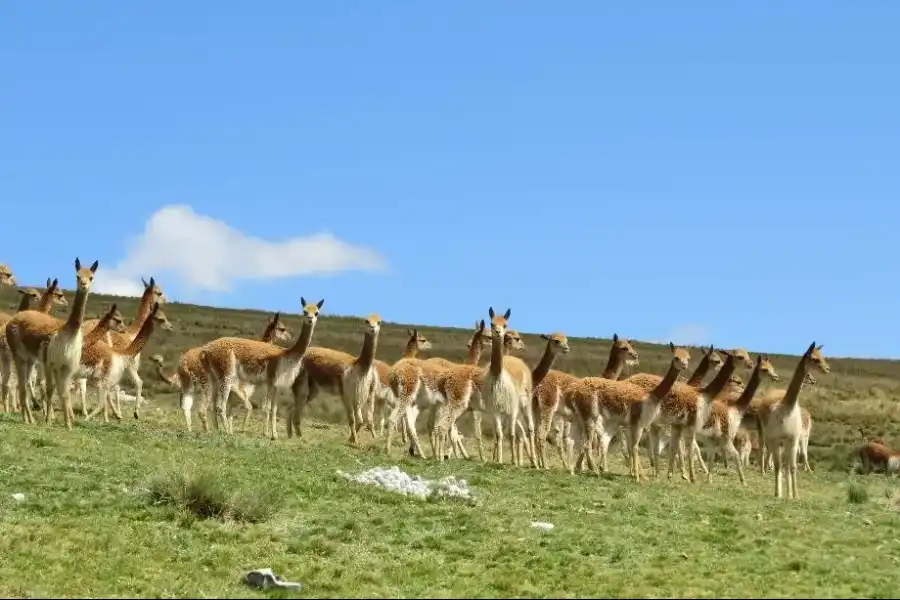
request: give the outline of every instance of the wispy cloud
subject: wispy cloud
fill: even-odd
[[[112,269],[99,268],[93,288],[96,292],[124,296],[140,296],[144,290],[139,278],[164,272],[174,273],[187,289],[219,292],[229,290],[236,281],[248,279],[266,279],[337,273],[350,270],[379,271],[386,268],[386,260],[374,250],[345,242],[328,233],[321,233],[279,241],[271,241],[248,235],[222,221],[197,213],[188,205],[167,205],[155,212],[147,221],[144,232],[133,241],[125,257]]]

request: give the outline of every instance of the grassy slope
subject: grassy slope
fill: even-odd
[[[871,498],[863,503],[848,503],[846,459],[860,426],[889,439],[897,437],[894,412],[900,362],[834,359],[834,376],[820,376],[820,390],[803,398],[815,421],[810,451],[817,473],[800,476],[800,503],[773,502],[772,481],[751,470],[748,489],[736,490],[734,473],[718,473],[710,484],[656,481],[638,487],[618,474],[605,478],[537,473],[462,461],[439,465],[396,455],[392,461],[367,439],[363,450],[347,448],[338,402],[324,396],[311,414],[328,423],[306,429],[303,442],[282,439],[274,445],[262,438],[260,418],[253,419],[254,431],[230,440],[200,433],[186,434],[174,401],[153,378],[146,361],[141,370],[153,400],[142,423],[89,424],[67,434],[60,426],[24,428],[15,416],[0,415],[0,528],[0,596],[189,596],[262,596],[236,583],[243,570],[266,565],[306,585],[301,595],[316,596],[606,596],[821,596],[888,597],[899,585],[900,544],[889,532],[899,524],[890,485],[881,477],[862,478]],[[146,489],[156,475],[173,470],[215,469],[228,488],[267,490],[274,498],[271,517],[256,524],[194,519],[170,507],[149,505]],[[455,503],[421,503],[334,479],[335,469],[350,471],[392,463],[432,478],[451,473],[465,477],[481,493],[478,507]],[[165,309],[177,330],[152,342],[149,350],[174,359],[186,348],[220,335],[259,336],[268,315],[172,304]],[[609,348],[606,340],[578,340],[560,367],[578,374],[598,374]],[[361,340],[356,319],[322,318],[314,342],[355,352]],[[467,331],[423,327],[438,354],[461,360]],[[398,358],[406,326],[387,326],[378,353],[388,362]],[[639,344],[643,370],[662,373],[666,358],[664,347]],[[526,360],[534,361],[542,347],[536,336],[526,336]],[[528,527],[531,520],[551,521],[557,528],[546,535]],[[797,359],[778,356],[775,365],[787,378]],[[88,313],[98,312],[109,299],[93,296]],[[119,299],[124,314],[134,314],[135,302]],[[18,504],[9,494],[25,492],[26,500]],[[10,306],[13,297],[6,291],[0,306]],[[621,463],[613,464],[615,473],[627,472]],[[298,318],[288,318],[296,332]]]

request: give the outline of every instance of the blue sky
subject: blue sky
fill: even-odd
[[[68,2],[54,1],[0,5],[0,186],[5,221],[30,225],[4,229],[0,256],[25,283],[57,275],[70,287],[72,259],[100,260],[101,285],[116,290],[154,274],[169,295],[189,302],[297,311],[300,296],[325,299],[327,313],[379,313],[388,321],[466,326],[494,309],[512,308],[511,326],[524,331],[627,337],[797,353],[815,339],[828,355],[898,356],[900,284],[895,263],[900,191],[900,35],[900,4],[795,1],[791,3],[458,1],[454,2]]]

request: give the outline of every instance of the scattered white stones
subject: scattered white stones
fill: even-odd
[[[472,500],[473,496],[466,480],[448,476],[436,481],[424,479],[417,475],[411,476],[403,471],[397,466],[391,467],[375,467],[356,475],[352,475],[340,470],[336,471],[338,475],[348,480],[363,484],[376,486],[391,492],[421,498],[442,498],[446,497]]]
[[[531,523],[531,527],[545,531],[550,531],[555,527],[553,523],[536,521]]]
[[[13,497],[12,498],[18,502],[21,502],[25,500],[25,494],[23,493],[14,493],[10,495]]]

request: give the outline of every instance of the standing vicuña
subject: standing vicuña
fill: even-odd
[[[90,288],[99,264],[97,260],[88,268],[82,268],[80,260],[75,258],[76,286],[75,298],[68,319],[64,321],[36,311],[23,311],[8,322],[6,327],[7,339],[15,361],[18,381],[19,401],[25,423],[33,422],[30,392],[28,383],[39,359],[43,362],[47,388],[45,403],[52,403],[54,390],[58,390],[64,410],[66,427],[71,430],[73,424],[70,387],[74,373],[78,370],[82,352],[83,336],[81,329]],[[52,411],[47,411],[48,418],[52,417]]]
[[[180,358],[175,372],[168,376],[163,370],[164,357],[158,354],[151,357],[151,361],[155,363],[158,378],[179,392],[179,404],[184,414],[187,430],[192,431],[191,413],[194,403],[194,394],[197,390],[201,396],[198,413],[204,431],[209,432],[208,413],[212,392],[209,380],[200,358],[201,347],[195,347],[185,351]],[[267,343],[290,341],[292,334],[282,321],[280,312],[276,312],[264,330],[261,340]],[[250,399],[255,389],[254,384],[238,381],[231,390],[242,402],[245,408],[245,413],[242,430],[245,431],[253,409]],[[215,417],[215,423],[218,428],[219,420]],[[267,411],[269,407],[263,406],[263,411]]]
[[[532,372],[520,357],[504,355],[503,346],[511,309],[501,316],[494,313],[493,307],[488,307],[491,326],[491,359],[482,383],[482,395],[486,410],[494,415],[496,437],[494,447],[498,463],[503,463],[502,451],[504,432],[504,425],[508,429],[510,437],[510,451],[513,464],[521,467],[522,459],[517,442],[517,423],[520,413],[525,417],[527,434],[526,449],[532,465],[536,467],[534,422],[531,404],[532,388]]]
[[[98,401],[93,411],[85,418],[90,420],[103,409],[104,421],[108,421],[108,410],[111,405],[115,413],[121,418],[121,412],[118,406],[118,397],[116,404],[112,404],[111,392],[116,389],[131,359],[140,353],[157,325],[166,331],[172,331],[172,326],[158,304],[154,304],[137,335],[131,343],[123,349],[112,346],[101,339],[89,346],[85,346],[81,362],[86,378],[90,380],[97,389]],[[135,396],[135,403],[140,397]]]
[[[150,282],[142,281],[145,288],[139,305],[137,315],[125,332],[107,331],[105,342],[113,349],[120,352],[124,360],[124,373],[134,386],[136,399],[133,414],[135,419],[139,419],[139,413],[143,400],[143,382],[139,374],[140,360],[140,352],[133,355],[125,352],[136,337],[155,304],[163,304],[168,301],[152,276]],[[121,392],[120,383],[116,382],[112,389],[116,402],[116,414],[121,417]],[[86,398],[86,390],[87,380],[83,378],[75,378],[82,398]],[[96,327],[97,319],[91,319],[84,322],[81,329],[85,333]]]
[[[18,399],[12,390],[14,369],[14,361],[11,350],[6,338],[6,324],[12,319],[14,315],[8,315],[0,318],[0,392],[5,411],[18,410]],[[53,306],[66,307],[68,302],[59,287],[57,278],[52,281],[48,278],[45,290],[37,298],[38,304],[36,308],[32,308],[31,301],[37,292],[31,288],[18,290],[24,294],[16,313],[32,310],[46,314],[49,314]],[[28,382],[33,399],[36,393],[37,374],[35,369],[32,374],[32,379]],[[40,382],[43,389],[44,384]]]
[[[321,387],[339,395],[343,404],[350,431],[348,441],[353,444],[358,444],[358,432],[364,421],[362,410],[369,401],[374,402],[378,374],[374,367],[374,359],[382,321],[378,315],[372,313],[364,321],[364,339],[359,355],[355,357],[345,352],[323,347],[312,347],[307,350],[303,366],[292,387],[294,401],[288,412],[288,431],[292,426],[299,436],[306,404],[318,395]],[[371,432],[374,438],[374,426]]]
[[[760,407],[759,416],[765,438],[760,442],[766,444],[767,451],[774,455],[775,485],[775,497],[779,498],[783,496],[782,474],[786,475],[788,486],[788,496],[794,499],[798,498],[797,479],[797,458],[802,430],[802,420],[799,403],[799,395],[806,374],[814,364],[822,373],[829,374],[830,368],[820,351],[822,346],[817,347],[813,341],[799,361],[783,399],[770,405],[766,404]],[[787,470],[783,468],[787,460]]]
[[[264,434],[269,434],[272,440],[277,439],[277,390],[291,388],[300,370],[304,355],[310,344],[324,299],[315,304],[309,304],[301,297],[304,318],[302,330],[293,346],[286,348],[259,341],[235,337],[221,337],[203,346],[200,358],[215,390],[214,407],[229,434],[233,432],[226,415],[226,407],[229,394],[237,382],[265,384],[265,398],[263,405],[269,408],[265,421]]]

